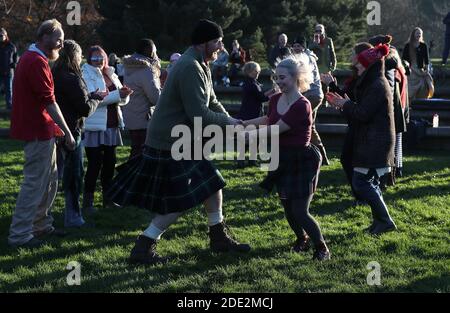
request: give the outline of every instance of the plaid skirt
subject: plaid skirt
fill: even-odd
[[[318,148],[311,144],[307,147],[280,147],[279,167],[275,171],[271,171],[259,186],[270,193],[275,186],[281,199],[295,199],[308,197],[316,191],[322,161],[322,157]]]
[[[171,152],[146,147],[143,154],[130,160],[117,168],[118,173],[106,195],[110,200],[120,205],[133,205],[162,215],[185,211],[202,203],[218,191],[224,188],[226,184],[221,174],[209,160],[192,161],[183,160],[175,161],[171,156]]]

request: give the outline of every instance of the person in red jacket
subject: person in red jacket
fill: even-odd
[[[53,225],[53,219],[50,212],[57,192],[58,176],[57,174],[55,136],[65,136],[65,143],[70,151],[75,147],[74,139],[55,100],[53,76],[48,62],[58,59],[60,50],[63,46],[64,36],[62,26],[56,19],[43,22],[37,31],[37,42],[31,45],[28,51],[24,53],[20,59],[13,84],[13,106],[11,116],[11,137],[25,142],[24,151],[25,156],[24,173],[24,179],[17,200],[11,223],[8,243],[14,247],[23,247],[34,248],[42,245],[43,241],[39,239],[49,235],[63,234],[56,231]]]

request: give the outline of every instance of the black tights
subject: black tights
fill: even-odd
[[[310,204],[313,197],[313,195],[305,198],[297,199],[281,199],[282,204],[284,208],[286,217],[290,226],[295,233],[297,238],[301,239],[307,234],[311,239],[315,245],[319,245],[324,242],[324,239],[321,232],[320,227],[316,220],[312,217],[309,211]]]
[[[116,162],[116,146],[105,146],[101,145],[103,146],[92,148],[85,147],[86,155],[88,160],[88,164],[85,179],[84,191],[87,193],[95,193],[97,179],[101,171],[101,184],[104,193],[110,187],[114,174]]]

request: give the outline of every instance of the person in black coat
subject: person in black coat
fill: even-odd
[[[3,85],[4,90],[5,94],[6,108],[10,110],[12,107],[12,85],[14,73],[15,68],[18,62],[18,58],[16,46],[10,41],[7,32],[3,27],[0,30],[0,85]]]
[[[400,96],[396,95],[400,93],[398,83],[396,79],[399,70],[403,67],[397,51],[395,47],[391,46],[392,36],[388,35],[378,35],[369,39],[369,42],[374,46],[381,44],[386,44],[389,48],[389,53],[385,60],[385,76],[388,81],[391,88],[392,95],[394,106],[394,110],[396,137],[395,154],[396,166],[394,171],[385,175],[381,181],[382,189],[385,189],[387,185],[394,185],[396,176],[402,177],[403,158],[402,143],[402,133],[406,132],[405,125],[405,115],[406,111],[403,110],[400,101]]]
[[[450,50],[450,13],[449,11],[447,15],[444,19],[443,22],[446,26],[445,40],[445,44],[443,52],[442,63],[445,66],[447,63],[448,58]]]
[[[245,120],[250,120],[261,117],[262,113],[263,103],[269,101],[269,97],[275,93],[275,88],[265,92],[262,91],[262,86],[257,80],[261,71],[260,65],[257,63],[252,61],[244,64],[243,70],[245,77],[242,88],[242,101],[240,110],[238,115],[238,119]],[[237,162],[237,168],[242,168],[246,166],[245,161],[241,160]],[[253,160],[249,160],[249,165],[254,165],[257,163]]]
[[[428,98],[432,96],[433,88],[433,79],[429,71],[429,65],[430,63],[428,46],[424,43],[423,30],[417,27],[412,32],[410,38],[403,51],[403,60],[405,61],[406,71],[408,78],[408,83],[409,93],[408,91],[409,100],[412,104],[412,100],[419,98]]]
[[[287,46],[288,40],[288,38],[286,34],[280,34],[278,37],[278,43],[272,49],[269,54],[268,61],[268,62],[272,69],[275,68],[277,62],[281,61],[282,60],[288,56],[292,54],[292,53],[291,49]]]
[[[353,187],[352,180],[353,182],[353,173],[354,173],[352,164],[353,146],[355,129],[354,125],[356,122],[346,118],[348,126],[341,152],[340,162],[345,173],[349,184],[351,188],[353,196],[355,199],[355,205],[363,204],[363,199],[359,197]],[[325,73],[321,74],[321,81],[328,88],[331,93],[336,93],[343,97],[348,96],[351,101],[356,101],[354,93],[355,88],[358,81],[358,71],[352,64],[351,69],[353,74],[346,80],[342,89],[337,84],[336,78],[329,73]],[[361,43],[354,48],[356,55],[367,49],[374,48],[370,43]]]
[[[347,96],[343,97],[335,93],[327,93],[327,99],[332,106],[342,111],[349,120],[353,121],[354,133],[352,164],[354,172],[352,184],[358,196],[371,206],[373,218],[373,224],[367,229],[371,234],[376,235],[395,230],[396,226],[389,213],[379,186],[379,179],[394,166],[394,154],[395,134],[393,100],[391,96],[389,84],[385,76],[384,58],[389,54],[389,46],[381,45],[354,55],[352,63],[358,70],[358,79],[355,89],[355,101],[351,101]]]
[[[60,54],[59,58],[54,65],[52,70],[54,78],[55,90],[55,96],[61,110],[69,128],[77,144],[74,151],[63,150],[64,161],[63,180],[63,186],[65,197],[65,227],[82,227],[85,223],[79,204],[79,198],[81,190],[83,178],[83,169],[81,139],[84,123],[84,118],[92,114],[96,109],[99,103],[106,95],[105,93],[96,93],[88,94],[87,88],[83,80],[80,68],[80,64],[82,59],[82,51],[80,46],[73,40],[66,40]]]
[[[422,29],[416,27],[411,34],[409,42],[405,46],[403,50],[403,57],[402,55],[403,60],[408,62],[410,67],[416,65],[418,69],[425,70],[423,71],[428,71],[428,66],[430,63],[428,46],[426,44],[423,40],[423,33]]]

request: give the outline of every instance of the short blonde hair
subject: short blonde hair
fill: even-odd
[[[278,63],[277,68],[283,68],[287,69],[288,73],[297,80],[297,85],[301,93],[303,93],[309,90],[310,86],[313,81],[313,77],[312,68],[309,63],[309,61],[300,57],[292,55]]]
[[[37,39],[40,40],[46,35],[50,35],[54,34],[58,30],[62,31],[62,25],[59,21],[55,19],[50,19],[52,20],[47,20],[42,23],[38,29],[37,34]]]
[[[258,63],[251,61],[249,62],[247,62],[243,67],[243,73],[247,76],[253,71],[261,70],[260,65]]]

